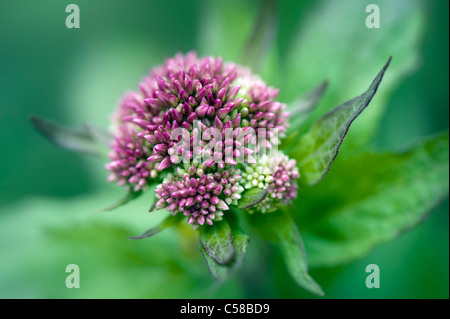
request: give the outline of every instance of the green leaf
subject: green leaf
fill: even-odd
[[[430,212],[449,193],[449,140],[447,134],[427,141],[406,152],[398,154],[365,154],[337,161],[334,168],[323,182],[300,193],[295,204],[299,213],[296,219],[304,238],[311,266],[332,266],[350,261],[364,256],[375,246],[392,240],[424,221]]]
[[[80,130],[71,128],[67,128],[55,123],[35,116],[31,116],[30,119],[35,128],[44,136],[57,145],[68,150],[100,156],[106,156],[106,149],[104,146],[107,134],[92,126],[86,125],[84,130]]]
[[[232,208],[227,217],[227,221],[222,221],[219,223],[228,223],[232,233],[231,237],[235,252],[229,262],[225,265],[217,263],[207,251],[201,243],[199,248],[207,265],[210,272],[214,279],[219,283],[223,282],[226,279],[236,270],[239,268],[245,255],[246,250],[250,237],[242,232],[243,231],[239,228],[238,217],[239,211]]]
[[[146,231],[141,235],[133,237],[128,237],[128,239],[135,240],[147,238],[155,235],[167,228],[169,228],[179,223],[184,216],[180,213],[174,216],[172,215],[167,216],[158,226],[151,228]]]
[[[311,128],[307,134],[303,135],[299,142],[298,146],[291,155],[297,161],[300,173],[302,177],[299,180],[300,184],[313,185],[320,181],[327,172],[338,153],[340,147],[352,123],[369,104],[376,92],[387,68],[392,60],[390,58],[386,64],[374,80],[367,91],[355,98],[342,104],[326,114],[317,121]]]
[[[211,258],[217,263],[221,265],[226,265],[230,263],[233,258],[235,254],[235,247],[233,243],[232,231],[228,223],[224,219],[222,221],[215,223],[211,226],[207,225],[199,228],[199,232],[200,242],[202,246]]]
[[[211,274],[216,281],[222,282],[228,278],[235,270],[239,268],[245,255],[246,250],[250,237],[238,231],[233,231],[233,243],[236,250],[236,254],[230,264],[224,266],[219,264],[213,259],[209,256],[207,252],[202,245],[199,245],[199,248]]]
[[[106,130],[90,124],[85,124],[84,127],[85,132],[87,132],[91,138],[101,145],[102,145],[108,148],[110,147],[111,140],[113,139],[113,136]]]
[[[129,190],[127,194],[123,197],[113,204],[107,207],[96,211],[97,212],[104,212],[113,210],[128,203],[129,202],[137,198],[144,193],[143,192],[142,190],[135,192],[133,190]]]
[[[299,134],[298,131],[294,131],[287,136],[287,137],[283,139],[281,144],[277,147],[281,150],[287,153],[289,153],[289,150],[297,144],[299,142],[297,142]]]
[[[238,203],[238,208],[241,209],[247,209],[252,207],[258,204],[265,199],[268,193],[268,188],[264,189],[254,188],[252,188],[243,193],[243,194],[241,198]]]
[[[215,260],[211,258],[205,249],[202,245],[199,245],[199,249],[207,266],[210,273],[215,280],[219,282],[222,282],[228,278],[228,273],[229,267],[221,265],[218,264]]]
[[[298,229],[291,217],[285,212],[280,210],[276,212],[268,214],[260,214],[248,215],[250,220],[249,224],[264,238],[277,244],[282,251],[287,268],[290,274],[299,285],[310,292],[323,297],[324,294],[321,288],[308,273],[308,265],[304,245]]]

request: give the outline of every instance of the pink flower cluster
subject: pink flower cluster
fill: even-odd
[[[291,200],[297,197],[297,192],[298,186],[295,180],[299,178],[300,175],[296,166],[296,160],[290,160],[284,155],[280,155],[276,162],[277,162],[276,168],[273,174],[273,182],[269,184],[269,189],[268,198],[265,204],[270,204],[270,198],[277,199],[284,203],[284,204],[288,204]]]
[[[239,200],[244,189],[239,183],[241,177],[238,169],[232,168],[225,170],[220,169],[214,173],[205,174],[203,169],[192,166],[186,170],[178,169],[176,174],[170,174],[155,191],[157,200],[156,207],[158,209],[164,208],[175,216],[179,212],[188,217],[188,223],[193,224],[195,228],[206,223],[212,225],[214,221],[222,220],[223,211],[228,210],[230,204],[237,204],[237,200]]]
[[[239,183],[242,179],[239,168],[243,167],[237,159],[245,155],[249,163],[256,164],[250,144],[254,142],[256,136],[267,135],[262,148],[266,149],[280,143],[279,138],[284,137],[288,124],[288,113],[284,112],[285,105],[275,101],[278,90],[268,86],[246,68],[233,63],[223,63],[221,58],[215,59],[211,57],[199,58],[192,52],[185,55],[178,54],[150,72],[139,85],[139,90],[127,93],[121,101],[114,116],[114,140],[111,145],[110,162],[105,166],[110,172],[109,179],[136,192],[166,176],[156,190],[158,201],[157,208],[164,208],[174,214],[181,212],[188,217],[188,222],[197,226],[219,220],[230,204],[236,205],[244,189]],[[288,199],[293,197],[295,190],[284,181],[286,174],[281,171],[272,172],[275,182],[271,184],[270,194]],[[189,143],[185,143],[184,132],[187,132]],[[201,163],[195,163],[197,158],[201,159]],[[278,185],[278,180],[283,181],[283,185]],[[290,179],[296,177],[288,175]]]
[[[287,127],[287,113],[283,112],[285,105],[275,101],[278,90],[266,86],[263,82],[252,75],[248,69],[233,63],[223,63],[220,58],[216,59],[211,57],[199,58],[192,52],[184,56],[180,54],[167,60],[165,64],[154,69],[150,73],[139,85],[139,91],[128,93],[120,104],[116,115],[119,125],[132,124],[134,142],[127,139],[127,144],[133,143],[133,149],[142,149],[142,154],[148,155],[147,160],[153,164],[157,171],[161,171],[179,162],[181,149],[173,147],[180,141],[181,136],[174,140],[171,139],[173,130],[181,127],[192,133],[194,121],[199,121],[203,131],[211,127],[222,129],[239,127],[244,130],[250,127],[257,131],[262,128],[279,130],[281,138]],[[110,156],[112,161],[129,159],[129,165],[108,165],[107,168],[113,173],[111,179],[118,180],[120,184],[124,184],[122,176],[128,176],[129,167],[142,160],[132,156],[122,147],[116,147],[114,145]],[[138,190],[147,184],[141,181],[144,176],[139,176],[139,183],[134,183],[135,178],[125,182]],[[119,131],[115,138],[115,145],[124,145],[124,135]],[[223,158],[216,157],[210,164],[223,163]],[[226,164],[235,165],[233,158],[240,154],[234,154]],[[189,149],[186,153],[191,158],[193,150]],[[227,149],[223,142],[223,157]],[[250,154],[251,150],[244,148],[245,154]],[[227,145],[236,147],[234,140],[232,145]],[[272,146],[268,142],[266,147]]]
[[[147,185],[149,178],[156,178],[158,174],[154,164],[146,159],[150,156],[150,151],[145,142],[136,137],[134,128],[128,124],[123,124],[118,130],[116,137],[111,144],[112,151],[109,156],[111,160],[111,162],[105,165],[106,169],[110,170],[111,172],[108,178],[109,181],[117,181],[119,185],[130,185],[135,192]]]
[[[295,180],[300,177],[295,160],[291,160],[285,155],[280,152],[271,156],[263,156],[257,164],[246,165],[243,173],[241,183],[245,189],[255,188],[268,189],[268,195],[263,201],[249,211],[269,212],[274,210],[278,207],[279,203],[287,204],[296,198],[298,186]]]

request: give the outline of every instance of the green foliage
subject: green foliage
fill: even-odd
[[[363,256],[376,245],[392,240],[426,219],[430,211],[448,195],[449,187],[449,140],[447,134],[429,140],[404,153],[367,153],[339,161],[322,183],[300,193],[295,204],[299,213],[296,219],[305,241],[311,266],[331,266],[347,262]]]
[[[285,272],[266,246],[251,246],[240,277],[223,281],[242,263],[249,237],[230,224],[235,254],[226,266],[219,265],[200,247],[212,274],[222,284],[215,293],[209,294],[210,281],[197,246],[197,233],[183,223],[145,241],[130,241],[125,238],[142,231],[144,225],[158,225],[151,230],[164,228],[165,212],[145,213],[153,200],[144,194],[137,201],[120,201],[127,206],[113,205],[117,209],[114,214],[91,214],[92,210],[119,196],[119,188],[105,183],[107,173],[95,162],[49,146],[32,130],[27,114],[43,114],[75,127],[86,120],[107,127],[108,116],[123,91],[135,88],[144,72],[178,51],[196,50],[201,55],[222,55],[225,61],[239,61],[247,40],[251,37],[262,1],[185,2],[177,0],[156,4],[151,1],[109,4],[107,16],[103,3],[81,0],[80,7],[86,18],[77,33],[66,30],[61,22],[62,7],[49,3],[44,13],[39,6],[10,2],[0,10],[0,22],[7,32],[0,35],[0,70],[1,94],[5,107],[0,110],[4,154],[0,167],[0,297],[5,298],[297,298],[303,291],[282,276]],[[448,211],[444,205],[422,226],[393,243],[381,246],[420,223],[448,192],[448,137],[438,137],[402,153],[367,151],[367,146],[377,129],[381,129],[381,144],[399,147],[398,143],[448,128],[448,2],[377,0],[381,13],[381,29],[369,30],[364,25],[366,2],[344,1],[284,0],[275,4],[277,34],[269,49],[266,42],[268,33],[257,34],[252,54],[264,53],[250,63],[262,63],[261,76],[268,84],[280,88],[279,100],[283,102],[297,101],[300,94],[308,91],[326,78],[330,83],[317,108],[312,109],[307,119],[300,113],[293,119],[290,134],[281,147],[295,147],[299,138],[324,114],[343,101],[365,90],[371,78],[390,54],[394,58],[380,90],[368,109],[353,123],[339,156],[326,177],[317,185],[302,188],[294,205],[287,208],[304,240],[310,267],[327,267],[311,272],[330,298],[409,298],[448,297]],[[248,217],[261,219],[261,226],[273,219],[285,218],[261,231],[282,250],[289,271],[300,284],[320,293],[309,275],[300,236],[288,216],[275,213]],[[70,136],[66,147],[97,154],[93,136],[102,145],[105,136],[86,127]],[[364,265],[371,262],[381,263],[383,289],[369,290],[363,286]],[[82,289],[66,289],[64,267],[72,263],[80,264]],[[400,86],[402,93],[392,100],[387,122],[379,124],[390,96]],[[52,132],[70,133],[51,125],[44,128],[57,144],[61,139]],[[333,267],[362,257],[348,266]],[[364,256],[377,245],[374,255]],[[421,73],[408,77],[420,67]],[[279,234],[273,225],[280,226]]]
[[[0,263],[0,297],[5,298],[139,298],[183,298],[188,294],[193,298],[205,297],[204,293],[210,286],[209,274],[202,265],[202,259],[195,246],[185,245],[189,237],[196,235],[189,224],[183,229],[168,229],[157,236],[139,241],[127,240],[128,237],[142,230],[143,225],[159,224],[167,215],[161,211],[156,214],[144,213],[148,207],[146,200],[148,193],[138,200],[118,208],[114,214],[93,213],[91,209],[108,200],[112,194],[107,192],[72,199],[36,198],[17,203],[6,210],[2,210],[0,227],[1,257],[6,262]],[[73,263],[80,266],[81,289],[67,289],[64,283],[67,275],[65,271],[66,266]],[[21,232],[17,231],[17,224],[21,224]],[[182,236],[178,234],[180,230],[184,232]]]
[[[241,266],[250,237],[242,232],[238,225],[236,217],[234,214],[239,212],[234,210],[229,212],[227,220],[218,221],[211,226],[204,226],[199,228],[200,243],[199,248],[204,260],[205,261],[212,276],[218,283],[222,282],[236,270]]]
[[[235,254],[235,247],[233,243],[232,231],[229,225],[226,221],[222,221],[214,223],[211,227],[206,226],[199,228],[199,236],[201,245],[212,259],[217,263],[221,265],[225,265],[231,262]]]
[[[210,255],[206,250],[203,245],[199,245],[199,248],[202,255],[213,278],[219,283],[223,282],[225,280],[236,270],[241,266],[246,250],[250,237],[246,235],[239,231],[233,231],[233,244],[235,248],[235,255],[231,261],[231,262],[226,265],[222,265],[216,262]]]
[[[261,67],[262,62],[273,43],[276,33],[276,28],[277,20],[275,7],[276,5],[275,0],[264,0],[261,5],[257,18],[256,18],[251,32],[243,49],[242,58],[242,64],[250,67],[254,73],[258,73]]]
[[[229,267],[218,264],[215,260],[210,257],[208,253],[202,245],[199,245],[199,249],[200,251],[211,275],[216,281],[221,282],[227,279],[228,275]]]

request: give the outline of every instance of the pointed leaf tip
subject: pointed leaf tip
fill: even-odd
[[[308,273],[308,265],[307,258],[303,242],[299,231],[296,225],[288,213],[280,210],[271,214],[259,214],[247,215],[251,226],[259,233],[261,237],[275,243],[280,249],[283,255],[286,266],[288,271],[296,282],[302,287],[310,292],[322,297],[324,293],[322,289]]]
[[[166,217],[166,219],[157,226],[149,229],[146,231],[141,235],[132,237],[128,237],[128,239],[133,240],[145,239],[146,238],[151,237],[159,233],[165,229],[173,226],[180,222],[181,220],[184,216],[182,214],[179,214],[175,215],[170,215]]]
[[[127,194],[118,200],[118,201],[111,205],[105,208],[94,211],[95,212],[104,212],[113,210],[135,199],[140,196],[143,192],[142,190],[135,192],[131,190],[127,193]]]
[[[307,134],[302,136],[297,147],[292,151],[291,157],[297,160],[298,166],[302,176],[299,182],[306,185],[313,185],[318,183],[326,174],[337,155],[345,137],[352,123],[365,109],[369,104],[377,91],[382,80],[386,70],[391,63],[392,57],[390,57],[385,65],[375,78],[368,89],[361,95],[340,105],[324,115],[315,122]]]
[[[240,199],[238,204],[238,208],[243,209],[247,209],[252,207],[258,204],[265,199],[268,193],[269,189],[268,188],[264,189],[255,188],[251,189],[250,189],[243,194],[241,199]]]
[[[77,129],[65,127],[34,115],[30,115],[30,120],[35,129],[45,137],[56,145],[69,150],[88,154],[102,156],[107,154],[104,147],[106,137],[105,136],[106,133],[100,133],[101,129],[97,129],[92,126],[87,125],[82,129]],[[102,142],[99,142],[101,138]]]

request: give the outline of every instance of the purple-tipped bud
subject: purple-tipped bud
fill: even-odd
[[[223,120],[230,111],[230,109],[228,108],[223,108],[218,110],[217,110],[216,114],[219,119],[222,120]]]
[[[214,127],[219,130],[221,131],[223,127],[223,124],[221,120],[216,116],[214,120]]]
[[[227,99],[230,100],[234,99],[239,91],[241,86],[239,85],[237,86],[235,86],[230,89],[227,94]]]
[[[146,129],[146,126],[150,124],[151,123],[147,121],[142,119],[136,118],[135,118],[131,121],[138,125],[143,129]]]
[[[229,208],[227,204],[222,200],[219,200],[219,203],[217,204],[217,208],[221,210],[229,210]]]
[[[164,160],[164,155],[158,154],[154,154],[156,155],[153,155],[147,158],[148,161],[153,162],[158,162],[162,161],[163,158]]]
[[[168,93],[161,91],[155,91],[154,94],[155,96],[162,104],[163,105],[167,107],[170,103],[170,95]]]
[[[182,123],[183,119],[183,115],[176,109],[172,109],[172,116],[175,121],[179,123]]]
[[[215,114],[215,110],[214,106],[209,106],[206,114],[209,117],[213,117]]]
[[[187,118],[188,122],[194,123],[193,122],[197,120],[198,120],[197,114],[196,113],[192,113],[188,115]]]
[[[156,76],[156,80],[159,88],[161,91],[167,91],[171,90],[171,86],[166,82],[159,76]]]
[[[205,217],[202,215],[197,219],[197,222],[199,225],[203,225],[205,221]]]
[[[199,118],[203,118],[206,114],[209,108],[209,105],[207,105],[203,104],[203,105],[198,106],[195,111],[195,112]]]
[[[240,127],[241,119],[241,114],[239,113],[232,121],[233,127],[236,128]]]
[[[183,89],[182,88],[179,92],[178,96],[181,102],[186,102],[189,98],[189,94]]]
[[[158,144],[154,146],[153,151],[155,155],[159,154],[163,155],[166,154],[168,148],[167,144]]]
[[[206,89],[204,88],[203,88],[199,90],[195,96],[195,99],[198,101],[200,101],[205,97],[206,93]]]
[[[159,209],[163,208],[167,206],[167,204],[165,200],[166,199],[161,198],[163,199],[159,199],[155,206],[158,210]]]
[[[186,204],[185,206],[189,207],[195,204],[195,200],[194,197],[191,197],[187,198]]]
[[[171,160],[170,162],[170,157],[168,156],[166,156],[160,163],[157,167],[157,170],[160,171],[165,169],[172,165]]]

